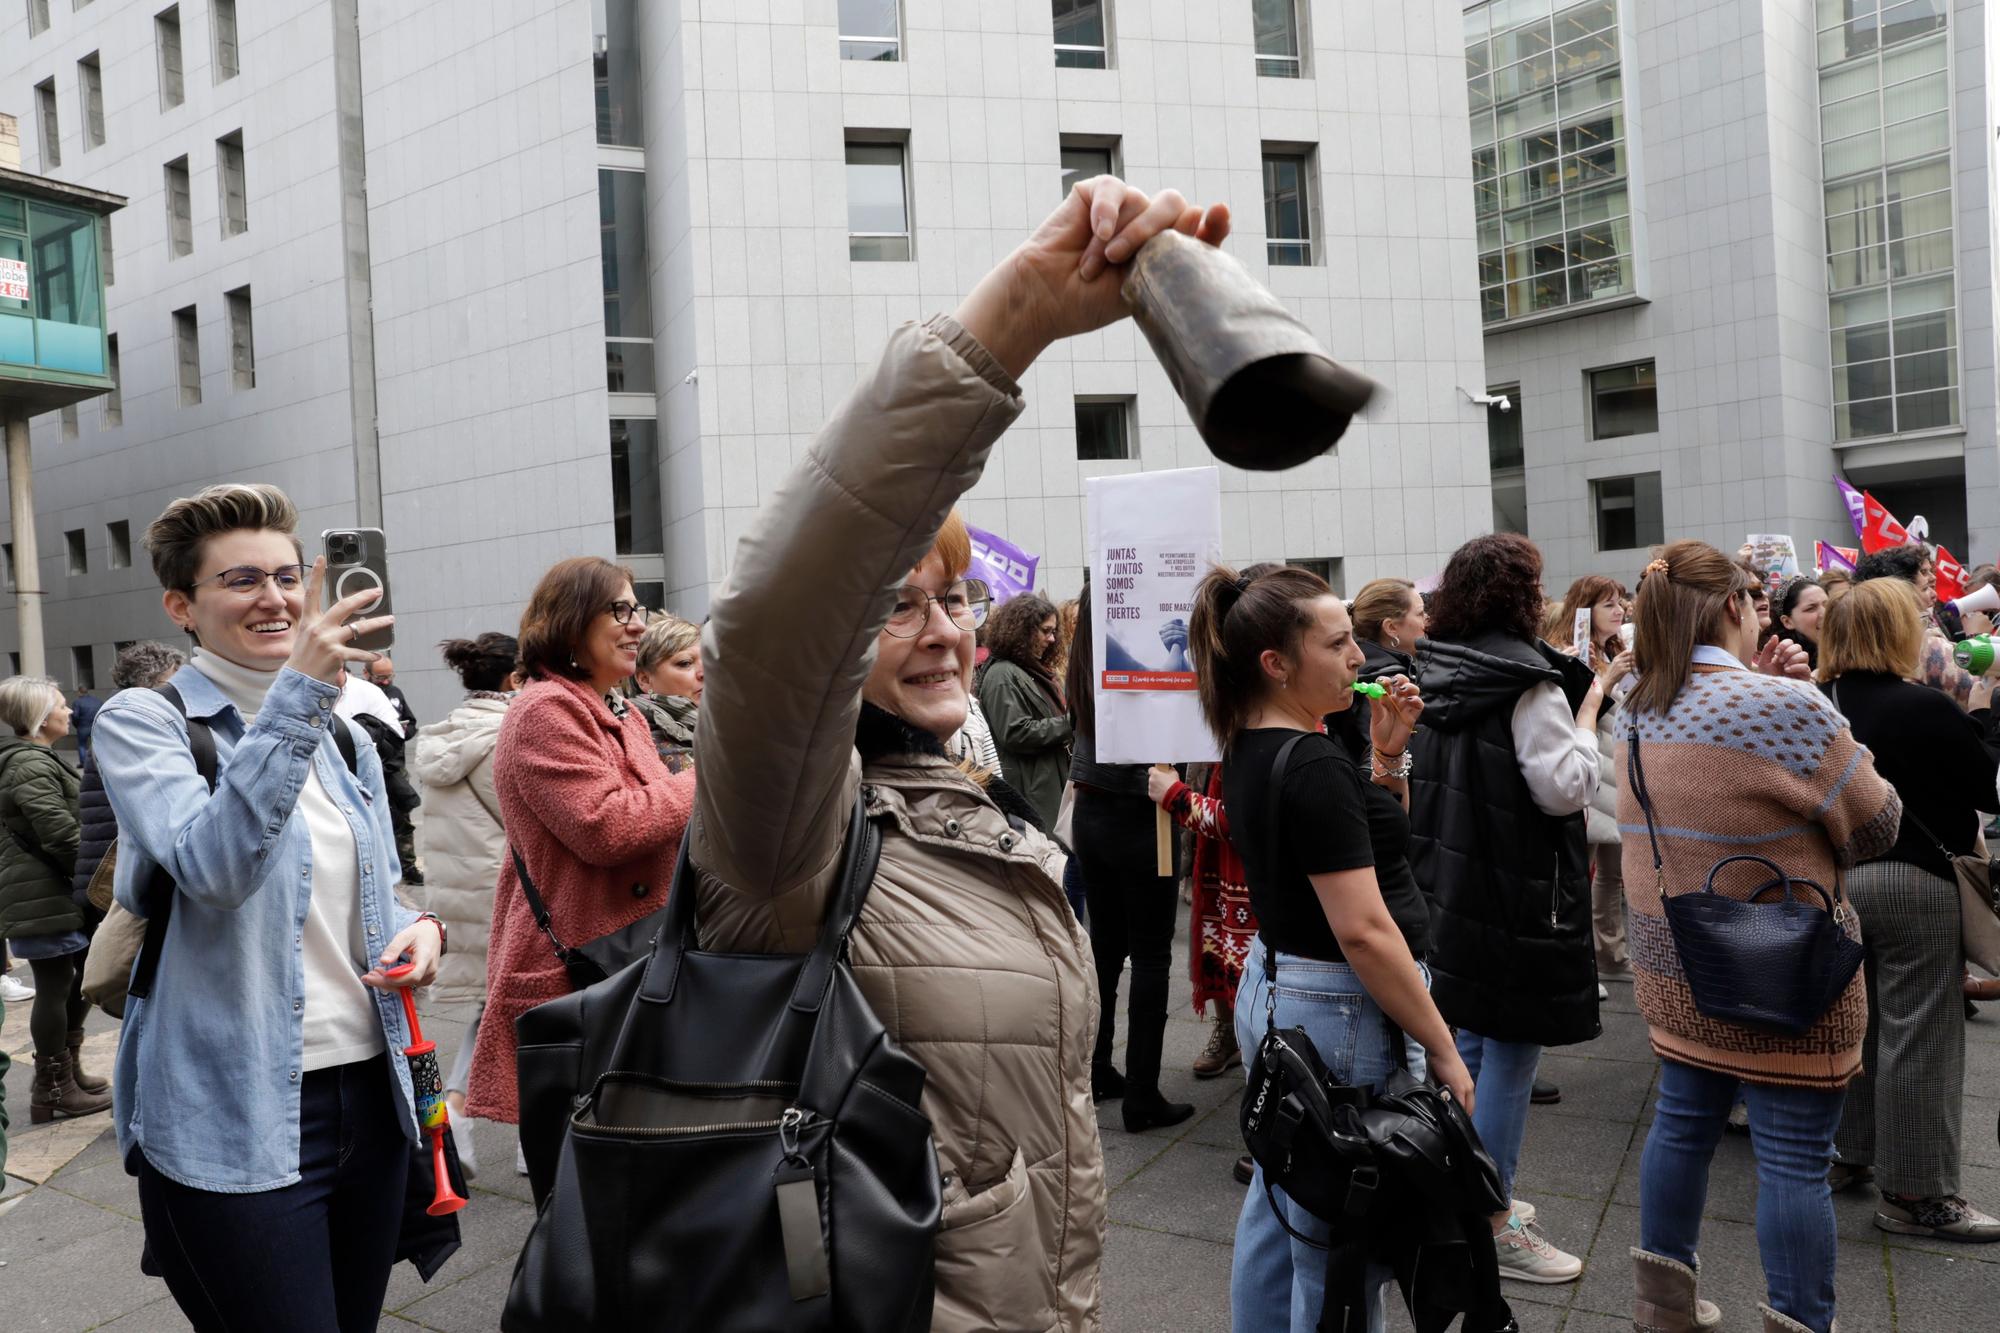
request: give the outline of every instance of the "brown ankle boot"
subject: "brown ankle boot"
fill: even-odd
[[[1217,1077],[1242,1063],[1234,1031],[1233,1015],[1221,1015],[1215,1018],[1209,1041],[1203,1051],[1192,1063],[1192,1074],[1199,1079],[1209,1079]]]
[[[85,1032],[81,1029],[71,1029],[68,1034],[68,1050],[72,1080],[78,1089],[89,1094],[100,1094],[108,1092],[110,1088],[109,1080],[87,1074],[81,1066],[80,1055],[82,1045],[85,1039]]]
[[[1814,1333],[1808,1326],[1776,1311],[1767,1305],[1760,1304],[1759,1309],[1761,1314],[1764,1333]],[[1838,1333],[1839,1327],[1837,1319],[1829,1329],[1829,1333]]]
[[[46,1123],[58,1117],[79,1117],[108,1109],[113,1101],[108,1094],[89,1094],[78,1088],[72,1077],[70,1057],[66,1053],[52,1056],[35,1055],[35,1073],[31,1093],[31,1123]]]
[[[1635,1247],[1630,1252],[1634,1266],[1635,1285],[1633,1327],[1641,1333],[1700,1333],[1720,1326],[1721,1316],[1718,1307],[1697,1297],[1697,1269]]]

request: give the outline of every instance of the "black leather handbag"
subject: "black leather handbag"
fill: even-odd
[[[554,930],[551,914],[535,886],[524,859],[510,843],[509,849],[521,888],[539,929],[544,933],[564,967],[573,990],[580,990],[603,981],[649,954],[667,912],[664,907],[603,936],[578,945],[566,945]]]
[[[522,1143],[539,1212],[516,1267],[500,1323],[506,1333],[574,1333],[578,1330],[683,1329],[714,1333],[822,1330],[912,1331],[930,1328],[942,1183],[929,1121],[919,1108],[925,1070],[892,1043],[848,970],[846,945],[875,874],[881,835],[858,801],[848,833],[841,882],[814,950],[807,956],[724,954],[696,947],[696,886],[685,843],[651,954],[602,983],[531,1010],[517,1021]]]
[[[1736,854],[1714,862],[1701,891],[1668,896],[1653,807],[1644,777],[1640,739],[1635,730],[1628,736],[1628,777],[1646,821],[1662,908],[1696,1009],[1708,1018],[1793,1038],[1807,1033],[1841,996],[1864,961],[1863,944],[1842,927],[1852,915],[1842,896],[1812,881],[1792,877],[1768,857]],[[1762,866],[1771,876],[1744,899],[1716,892],[1716,878],[1727,867],[1738,862]]]

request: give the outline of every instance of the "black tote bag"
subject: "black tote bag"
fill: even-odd
[[[925,1070],[892,1043],[848,970],[845,947],[875,873],[881,836],[858,800],[848,834],[841,882],[814,950],[806,956],[723,954],[696,947],[695,884],[685,843],[651,954],[600,984],[531,1010],[518,1020],[521,1134],[539,1214],[517,1265],[501,1321],[506,1333],[675,1328],[717,1333],[852,1329],[880,1333],[928,1329],[932,1315],[934,1241],[941,1210],[941,1179],[929,1122],[919,1107]]]

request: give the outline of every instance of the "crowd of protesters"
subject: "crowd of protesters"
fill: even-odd
[[[1089,598],[990,600],[956,504],[1023,403],[1017,378],[1045,345],[1122,313],[1104,271],[1166,227],[1219,242],[1228,213],[1088,183],[953,315],[903,328],[740,543],[729,583],[702,624],[640,605],[630,570],[591,555],[558,562],[533,589],[519,622],[438,645],[465,694],[445,718],[422,727],[363,635],[389,626],[364,593],[322,605],[323,564],[305,560],[291,502],[272,486],[218,485],[170,505],[146,534],[165,609],[194,648],[127,647],[76,768],[59,751],[73,708],[50,679],[0,681],[0,933],[32,970],[33,1120],[113,1112],[121,1157],[138,1178],[150,1261],[196,1327],[373,1328],[393,1263],[417,1122],[400,988],[474,1012],[442,1084],[452,1120],[517,1120],[516,1019],[575,988],[564,947],[608,936],[658,911],[686,845],[705,946],[731,954],[804,953],[822,930],[856,800],[883,829],[880,867],[849,944],[853,974],[891,1041],[919,1061],[943,1184],[932,1327],[1097,1328],[1106,1184],[1095,1103],[1114,1101],[1137,1134],[1189,1119],[1161,1079],[1180,878],[1192,889],[1186,945],[1195,1008],[1213,1024],[1191,1073],[1219,1079],[1242,1067],[1270,1025],[1306,1032],[1338,1085],[1375,1085],[1399,1067],[1450,1090],[1493,1160],[1504,1206],[1488,1217],[1498,1277],[1534,1285],[1576,1282],[1586,1263],[1559,1246],[1565,1203],[1514,1197],[1542,1051],[1595,1039],[1608,984],[1631,985],[1660,1066],[1642,1164],[1633,1320],[1656,1333],[1717,1327],[1696,1258],[1711,1157],[1739,1102],[1755,1151],[1769,1333],[1829,1333],[1836,1312],[1833,1190],[1873,1185],[1880,1229],[1943,1240],[2000,1241],[2000,1225],[1960,1194],[1965,1009],[1995,989],[1967,972],[1953,874],[2000,806],[1991,680],[1955,665],[1951,639],[1992,625],[1938,608],[1932,553],[1916,544],[1869,554],[1850,577],[1784,581],[1698,540],[1667,544],[1628,583],[1605,571],[1554,595],[1528,538],[1482,535],[1453,553],[1432,587],[1381,577],[1348,602],[1302,568],[1213,568],[1198,587],[1184,645],[1222,762],[1176,773],[1099,758]],[[1665,904],[1708,883],[1747,899],[1760,881],[1716,867],[1718,846],[1767,857],[1792,877],[1843,890],[1838,927],[1866,947],[1864,966],[1803,1032],[1783,1036],[1712,1016],[1693,997]],[[1229,1293],[1237,1329],[1315,1329],[1326,1297],[1328,1222],[1266,1183],[1266,1165],[1245,1155],[1234,1171],[1242,1196]],[[113,1081],[83,1068],[84,966],[109,878],[123,910],[167,922],[153,986],[128,997]],[[1187,833],[1173,871],[1155,863],[1156,806]],[[1468,1310],[1475,1333],[1518,1327],[1497,1298]],[[1388,1273],[1370,1271],[1368,1323],[1381,1328]]]

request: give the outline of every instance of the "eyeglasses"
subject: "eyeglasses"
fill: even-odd
[[[303,564],[290,564],[268,571],[252,566],[232,567],[217,574],[194,580],[185,591],[191,592],[205,584],[212,584],[239,596],[253,596],[260,592],[267,580],[273,581],[281,592],[288,593],[302,588],[307,570]]]
[[[940,596],[933,596],[911,584],[899,589],[886,629],[893,637],[906,638],[916,637],[929,622],[930,604],[937,603],[953,623],[964,629],[976,629],[985,622],[991,603],[990,592],[984,581],[964,580],[955,584]]]
[[[606,609],[620,626],[629,625],[635,616],[643,623],[648,615],[647,608],[639,604],[622,600],[618,600],[611,603]]]

